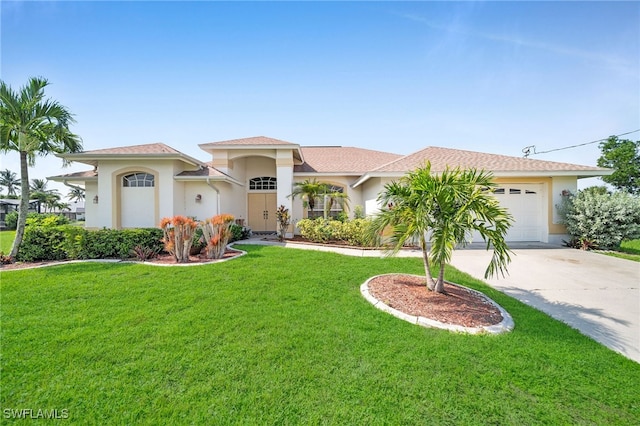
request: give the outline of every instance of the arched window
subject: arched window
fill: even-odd
[[[249,184],[249,190],[277,190],[277,178],[273,177],[257,177],[250,179]]]
[[[336,194],[344,194],[344,187],[335,185],[327,185],[327,191],[324,195],[320,195],[316,201],[314,209],[308,211],[308,217],[311,218],[324,217],[325,213],[325,209],[327,209],[326,213],[328,218],[336,218],[344,213],[344,207],[346,199]]]
[[[123,187],[154,187],[154,176],[151,174],[138,172],[127,175],[122,178],[122,183]]]

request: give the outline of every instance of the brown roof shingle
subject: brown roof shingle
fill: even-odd
[[[182,154],[182,153],[167,145],[162,143],[150,143],[152,144],[147,144],[119,147],[101,149],[82,152],[85,154],[112,155],[110,154]]]
[[[375,169],[374,172],[405,172],[424,165],[429,160],[431,164],[432,171],[436,172],[443,171],[447,166],[452,167],[473,168],[489,170],[495,172],[519,172],[574,171],[593,171],[608,170],[597,167],[550,161],[485,153],[440,147],[428,147],[419,151],[396,160]]]
[[[343,172],[349,174],[361,174],[374,169],[399,158],[403,156],[396,154],[353,147],[326,147],[318,146],[316,147],[301,147],[301,149],[305,163],[301,165],[295,165],[294,172],[302,173],[306,172],[329,173],[336,173]]]
[[[297,144],[277,139],[267,137],[263,136],[257,136],[253,137],[214,142],[199,145],[202,146],[229,145],[241,146],[248,145],[290,145],[297,146]]]

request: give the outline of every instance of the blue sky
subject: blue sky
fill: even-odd
[[[519,156],[525,146],[534,145],[539,152],[583,143],[640,128],[640,2],[140,2],[1,2],[1,79],[17,89],[32,76],[43,76],[51,81],[46,93],[73,111],[78,122],[71,129],[83,138],[85,150],[127,145],[162,142],[204,161],[211,159],[196,146],[200,143],[262,135],[305,145],[343,145],[407,154],[431,145]],[[600,152],[595,143],[584,147],[531,156],[540,159],[595,165]],[[44,177],[88,168],[79,164],[62,171],[59,158],[39,159],[30,177]],[[3,156],[1,167],[19,171],[17,156]],[[640,132],[626,137],[640,140]]]

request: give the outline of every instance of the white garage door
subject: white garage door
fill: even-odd
[[[503,185],[497,188],[494,194],[502,206],[507,208],[514,218],[514,222],[507,234],[506,241],[518,242],[519,241],[541,241],[542,237],[542,225],[543,211],[542,194],[541,185],[525,184],[513,184],[511,185]],[[473,237],[474,242],[483,241],[479,234],[475,233]]]

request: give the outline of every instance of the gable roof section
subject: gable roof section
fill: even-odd
[[[263,149],[271,148],[272,149],[291,149],[293,152],[293,156],[297,163],[303,163],[304,161],[300,146],[300,145],[277,139],[261,136],[244,138],[200,144],[198,146],[205,151],[210,153],[213,155],[215,150],[240,150]]]
[[[409,171],[425,165],[428,160],[434,173],[444,171],[447,166],[454,167],[484,169],[490,171],[496,176],[568,176],[589,177],[606,175],[612,173],[610,169],[566,163],[518,157],[439,147],[428,147],[381,166],[365,174],[355,183],[354,188],[372,177],[399,177]]]
[[[204,163],[177,150],[163,143],[148,144],[109,148],[75,153],[56,154],[57,156],[69,161],[75,161],[96,166],[99,160],[107,160],[112,159],[116,160],[127,159],[171,159],[180,160],[186,163],[196,166],[204,166]]]
[[[360,175],[402,157],[402,155],[353,147],[325,146],[317,146],[315,147],[303,147],[301,148],[305,162],[294,167],[294,173],[338,173],[350,175]]]
[[[75,183],[90,181],[97,181],[98,177],[98,172],[94,168],[94,170],[76,172],[55,176],[46,178],[58,182],[77,182]]]

